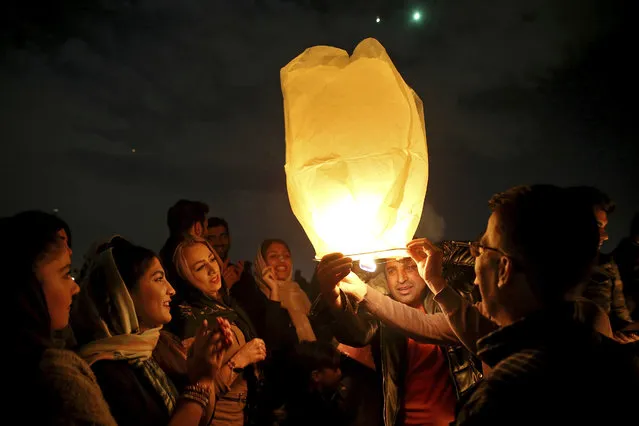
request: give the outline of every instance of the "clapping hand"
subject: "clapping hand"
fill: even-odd
[[[194,338],[188,343],[187,368],[187,372],[191,383],[211,383],[221,365],[224,354],[232,342],[232,332],[228,321],[221,318],[217,318],[217,328],[210,329],[207,319],[202,324],[198,329]]]
[[[234,355],[233,360],[238,368],[244,368],[249,365],[256,363],[265,359],[267,354],[265,343],[262,339],[254,338],[241,347],[239,351]]]

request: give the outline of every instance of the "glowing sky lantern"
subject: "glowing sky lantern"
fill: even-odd
[[[318,46],[307,49],[281,70],[281,83],[284,101],[286,140],[286,171],[288,195],[292,209],[313,245],[318,259],[331,252],[341,252],[365,263],[377,258],[406,256],[404,245],[413,238],[421,217],[428,180],[428,160],[422,102],[401,77],[383,47],[377,40],[369,38],[361,42],[350,57],[346,51],[334,47]]]

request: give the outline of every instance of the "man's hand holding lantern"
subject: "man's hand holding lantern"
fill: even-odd
[[[362,281],[352,272],[353,262],[351,258],[346,257],[340,253],[332,253],[323,257],[317,269],[317,278],[319,282],[320,290],[323,297],[332,307],[341,307],[340,293],[340,289],[360,301],[364,298],[367,290],[367,285]]]
[[[340,253],[332,253],[323,257],[320,262],[317,269],[316,274],[319,284],[321,294],[325,301],[330,305],[334,307],[341,307],[339,288],[340,281],[350,274],[353,267],[352,259],[347,257]]]
[[[443,252],[426,238],[420,238],[412,241],[407,245],[407,249],[410,256],[416,263],[419,274],[426,283],[433,294],[437,294],[443,290],[447,285],[446,281],[443,277]]]

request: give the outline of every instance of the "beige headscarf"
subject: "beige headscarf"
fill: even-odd
[[[113,249],[109,247],[100,252],[93,260],[90,271],[81,286],[82,290],[74,304],[74,310],[72,316],[73,327],[81,346],[78,353],[90,364],[103,359],[137,359],[144,360],[150,358],[159,338],[159,328],[150,329],[141,333],[133,301],[127,288],[119,273],[112,253]]]
[[[140,332],[140,327],[132,298],[117,268],[113,255],[113,248],[109,247],[96,254],[90,271],[81,285],[81,291],[75,303],[71,318],[73,329],[80,346],[77,352],[89,365],[101,360],[128,360],[131,364],[141,367],[164,401],[170,414],[175,405],[174,389],[156,363],[152,362],[151,357],[159,338],[160,327]]]
[[[299,284],[292,279],[293,268],[285,281],[278,281],[281,306],[287,310],[297,334],[298,341],[315,341],[316,337],[313,330],[308,317],[311,308],[311,304],[305,292],[300,288]],[[254,278],[260,290],[268,297],[270,297],[270,289],[262,277],[263,270],[268,266],[262,254],[261,245],[258,249],[254,267]]]

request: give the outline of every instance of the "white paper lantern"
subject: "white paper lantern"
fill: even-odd
[[[288,195],[292,209],[313,245],[318,259],[331,252],[340,252],[362,260],[406,255],[404,247],[413,237],[421,217],[428,182],[428,160],[422,102],[397,71],[383,47],[377,40],[369,38],[361,42],[350,57],[346,51],[334,47],[318,46],[307,49],[281,70],[281,83],[284,102],[286,141],[286,171]]]

